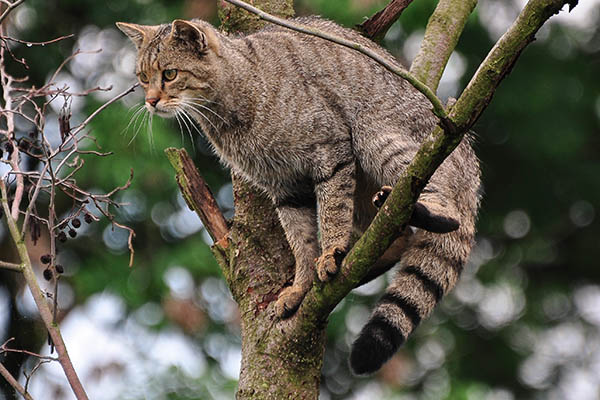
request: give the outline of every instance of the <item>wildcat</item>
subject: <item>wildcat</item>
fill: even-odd
[[[362,54],[318,38],[271,26],[251,35],[234,37],[222,34],[207,22],[176,20],[170,24],[151,26],[116,23],[138,48],[136,73],[145,91],[147,110],[164,117],[193,118],[200,126],[222,162],[271,197],[296,260],[294,283],[280,293],[276,306],[279,317],[288,317],[298,308],[316,275],[325,282],[335,275],[344,256],[350,247],[353,231],[363,232],[377,211],[370,202],[371,195],[386,185],[393,185],[438,121],[425,97],[408,83]],[[372,269],[374,276],[399,261],[400,268],[353,345],[350,364],[357,374],[374,372],[390,357],[456,282],[473,245],[479,200],[479,165],[467,137],[438,169],[420,196],[410,223],[418,228],[403,244],[394,243]],[[374,50],[399,66],[390,54],[358,33],[317,17],[295,19],[300,23],[350,39]],[[376,203],[384,202],[387,189],[376,195]]]

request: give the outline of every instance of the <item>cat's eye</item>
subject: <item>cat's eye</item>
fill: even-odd
[[[174,79],[177,75],[177,70],[175,69],[168,69],[163,71],[163,76],[165,80],[170,81]]]
[[[139,75],[139,78],[142,83],[147,84],[149,81],[149,79],[147,75],[143,72],[142,71]]]

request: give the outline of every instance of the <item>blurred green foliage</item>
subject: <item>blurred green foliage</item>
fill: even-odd
[[[591,13],[592,22],[585,36],[565,24],[553,23],[543,29],[542,38],[528,47],[496,93],[489,107],[476,126],[476,150],[481,160],[485,193],[480,217],[478,246],[459,286],[380,374],[370,378],[352,378],[346,364],[352,327],[365,318],[378,293],[367,290],[350,295],[331,315],[322,393],[322,399],[377,398],[443,398],[458,399],[569,398],[565,393],[581,393],[569,377],[594,365],[582,350],[551,358],[575,336],[582,335],[589,343],[598,343],[600,316],[585,311],[600,301],[597,293],[600,226],[595,215],[600,204],[600,46],[600,13]],[[191,378],[177,369],[153,378],[157,382],[170,382],[161,399],[226,398],[235,391],[235,381],[224,372],[224,359],[215,348],[240,348],[235,314],[219,318],[209,298],[219,271],[201,232],[177,234],[175,218],[185,210],[169,165],[161,150],[169,146],[187,146],[215,194],[224,188],[219,200],[227,204],[228,172],[223,170],[203,139],[194,133],[194,147],[174,121],[153,120],[153,143],[146,138],[146,127],[129,143],[140,123],[126,129],[134,113],[121,103],[104,111],[91,125],[101,149],[115,153],[109,157],[86,157],[86,166],[77,176],[82,187],[106,192],[126,182],[130,169],[134,170],[133,184],[123,197],[136,205],[116,210],[119,221],[136,229],[134,268],[127,268],[129,255],[123,243],[111,249],[108,221],[91,224],[84,233],[60,249],[67,272],[64,280],[74,291],[74,307],[85,303],[94,293],[107,292],[122,298],[129,316],[151,302],[163,308],[162,316],[148,328],[158,331],[172,329],[195,340],[208,365],[201,377]],[[134,1],[32,0],[25,2],[29,20],[13,34],[21,39],[36,41],[73,33],[77,36],[88,24],[111,30],[117,20],[154,24],[189,15],[193,1],[138,0]],[[484,0],[469,20],[457,48],[465,67],[456,88],[464,87],[494,42],[483,13],[502,2]],[[52,71],[74,51],[76,38],[40,48],[14,47],[15,56],[28,59],[28,71],[14,64],[9,69],[19,77],[26,73],[40,87]],[[334,0],[297,0],[299,13],[323,15],[350,27],[382,8],[386,1]],[[423,30],[436,2],[425,0],[410,5],[384,42],[401,59],[409,57],[405,45]],[[168,307],[168,299],[177,298],[165,275],[180,265],[190,272],[194,285],[192,312],[180,316]],[[27,317],[17,306],[19,293],[12,293],[11,314],[6,331],[7,338],[26,328]],[[90,95],[79,115],[88,115],[102,103]],[[39,348],[45,338],[32,335],[30,343],[19,337],[22,347]],[[600,385],[598,375],[585,382],[597,396]],[[555,332],[574,326],[562,341],[552,339]],[[548,359],[536,363],[538,353],[545,342]],[[1,271],[0,286],[15,283]],[[186,325],[196,313],[201,322],[191,327]],[[13,398],[4,382],[0,382],[5,398]],[[67,213],[71,205],[65,197],[60,208]],[[3,238],[2,255],[11,248]]]

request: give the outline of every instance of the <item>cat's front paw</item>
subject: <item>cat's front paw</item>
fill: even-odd
[[[306,292],[299,287],[295,286],[290,286],[283,289],[279,295],[275,305],[276,309],[276,313],[279,318],[286,318],[292,315],[297,310],[305,296]]]
[[[339,269],[347,252],[338,247],[331,247],[323,252],[323,254],[316,260],[317,270],[317,274],[319,278],[322,282],[327,282],[334,276],[338,273]]]

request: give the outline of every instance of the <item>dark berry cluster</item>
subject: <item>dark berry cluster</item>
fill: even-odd
[[[80,228],[82,224],[79,218],[76,217],[71,220],[71,226],[68,230],[64,231],[60,231],[57,236],[58,241],[64,244],[67,240],[67,233],[71,238],[75,238],[77,235],[76,229]],[[90,213],[85,212],[84,216],[84,220],[87,224],[91,224],[94,220]]]
[[[46,264],[47,266],[43,272],[44,279],[48,281],[52,280],[53,276],[53,272],[51,264],[52,260],[52,256],[49,254],[45,254],[40,257],[40,260],[42,264]],[[61,274],[64,273],[64,268],[62,265],[58,264],[54,266],[54,270],[57,274]]]

